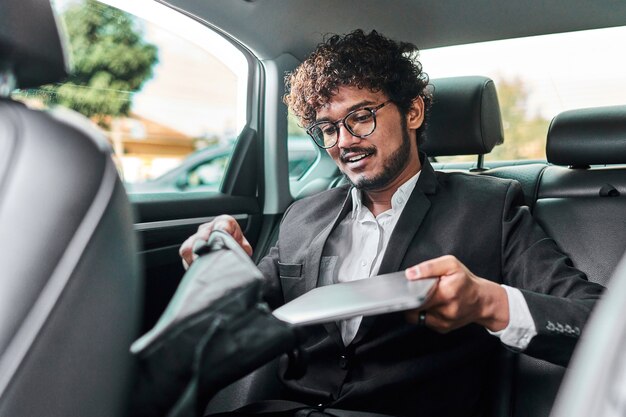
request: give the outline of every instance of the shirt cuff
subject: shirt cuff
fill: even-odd
[[[503,285],[501,286],[506,290],[507,294],[509,309],[509,322],[506,328],[496,332],[492,332],[487,329],[489,333],[500,338],[501,342],[508,346],[517,350],[525,350],[532,339],[537,333],[534,322],[525,299],[519,289]]]

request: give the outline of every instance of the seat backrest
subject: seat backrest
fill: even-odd
[[[133,382],[133,363],[128,349],[139,329],[141,290],[130,206],[110,155],[110,148],[104,136],[89,125],[88,121],[73,113],[46,113],[32,110],[5,97],[0,99],[0,272],[0,416],[124,416]],[[66,66],[50,4],[39,0],[0,2],[0,66],[5,94],[15,86],[26,88],[53,81]]]
[[[626,106],[612,106],[568,111],[560,114],[552,121],[547,139],[547,157],[549,162],[558,166],[550,166],[544,171],[539,186],[539,192],[535,210],[535,217],[571,258],[575,266],[585,272],[591,281],[607,284],[626,248]]]
[[[538,181],[537,198],[533,213],[534,217],[572,260],[575,266],[587,274],[589,280],[606,285],[626,248],[626,164],[626,150],[626,106],[617,106],[567,111],[555,117],[549,129],[546,148],[548,161],[556,165],[546,167]],[[521,354],[517,379],[514,407],[514,416],[548,416],[566,369]]]

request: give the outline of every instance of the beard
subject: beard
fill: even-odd
[[[384,188],[394,181],[408,165],[410,158],[411,147],[410,138],[405,119],[402,117],[402,143],[389,157],[384,163],[383,170],[380,174],[372,177],[359,176],[353,180],[343,173],[349,183],[357,189],[365,191],[376,191]],[[375,148],[353,148],[347,151],[372,151],[376,152]]]

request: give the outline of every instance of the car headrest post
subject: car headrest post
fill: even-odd
[[[8,69],[0,70],[0,98],[7,98],[16,87],[16,79],[14,73]]]

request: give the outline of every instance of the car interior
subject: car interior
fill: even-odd
[[[0,161],[0,218],[2,258],[0,333],[0,415],[110,415],[123,415],[127,407],[134,366],[128,350],[140,327],[143,284],[140,275],[137,240],[133,228],[133,215],[123,186],[110,156],[110,147],[105,138],[84,119],[68,112],[48,113],[32,110],[3,96],[0,100]],[[0,52],[5,84],[13,81],[21,88],[47,83],[64,76],[66,69],[65,57],[49,3],[35,2],[2,3],[1,7]],[[31,167],[38,167],[42,177],[37,181],[31,181]],[[28,24],[23,24],[24,15],[29,15]]]
[[[289,178],[286,107],[282,102],[284,73],[293,70],[328,33],[344,33],[355,28],[375,29],[392,38],[412,41],[422,48],[625,25],[626,5],[609,2],[479,2],[470,7],[459,1],[422,2],[398,1],[383,5],[371,0],[357,2],[254,0],[203,2],[176,0],[153,2],[206,25],[237,47],[246,56],[249,74],[246,125],[238,135],[218,192],[127,194],[110,156],[111,144],[88,120],[65,110],[36,111],[9,97],[11,92],[62,80],[68,73],[64,40],[47,0],[11,0],[0,5],[0,291],[0,415],[101,416],[127,416],[136,370],[129,348],[131,343],[154,326],[173,296],[185,272],[178,256],[179,245],[201,225],[221,214],[234,215],[254,249],[253,260],[257,263],[276,241],[282,214],[292,202],[346,182],[328,156],[322,153],[294,187]],[[505,140],[497,89],[492,80],[479,74],[432,79],[434,103],[423,148],[437,169],[519,180],[532,215],[587,277],[608,287],[607,303],[615,305],[624,286],[610,280],[626,248],[626,105],[581,108],[562,112],[552,118],[546,140],[546,160],[485,162],[484,157]],[[502,348],[491,399],[493,416],[533,416],[566,415],[571,403],[562,398],[554,404],[565,374],[568,398],[582,398],[585,385],[580,381],[593,371],[583,365],[601,347],[588,345],[574,355],[573,371]],[[273,397],[278,391],[274,360],[224,389],[210,400],[206,412],[229,411],[253,401]],[[590,334],[606,332],[604,320],[615,319],[616,309],[601,305],[590,323]],[[470,156],[473,162],[438,162],[438,156]],[[32,167],[40,174],[33,182]]]

